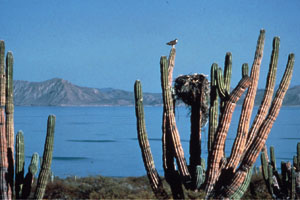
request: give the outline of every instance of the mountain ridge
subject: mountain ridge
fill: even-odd
[[[54,78],[40,82],[32,82],[21,80],[14,80],[14,101],[16,106],[134,106],[134,92],[111,88],[94,88],[79,86],[60,78]],[[300,106],[300,85],[296,85],[288,89],[286,96],[283,103],[284,106]],[[143,96],[144,101],[144,105],[152,105],[150,106],[162,105],[162,98],[161,93],[151,93],[145,92]],[[264,89],[258,89],[255,101],[255,105],[259,105],[263,97]],[[242,104],[245,93],[244,93],[238,104]]]

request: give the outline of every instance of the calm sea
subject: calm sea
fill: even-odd
[[[54,152],[52,166],[52,170],[56,176],[65,177],[74,175],[79,176],[99,175],[110,176],[138,176],[145,175],[145,171],[137,138],[135,111],[134,107],[15,107],[15,131],[23,130],[25,138],[25,152],[26,158],[25,169],[27,170],[31,156],[35,151],[42,155],[46,131],[47,121],[48,114],[56,114],[56,121]],[[283,107],[272,129],[267,141],[267,145],[274,145],[278,164],[283,160],[291,160],[296,151],[296,145],[300,140],[300,107]],[[146,126],[156,167],[161,175],[163,175],[162,165],[161,140],[161,129],[162,107],[145,107]],[[189,133],[190,125],[189,121],[188,110],[184,107],[180,107],[176,109],[176,119],[185,155],[188,161]],[[226,144],[226,154],[229,155],[236,132],[241,107],[237,107],[235,112]],[[202,148],[203,156],[207,157],[207,130],[204,130],[202,137]],[[253,113],[258,112],[256,107]]]

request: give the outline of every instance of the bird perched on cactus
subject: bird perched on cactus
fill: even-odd
[[[178,39],[174,39],[176,40],[173,40],[165,44],[172,46],[173,49],[178,42]]]

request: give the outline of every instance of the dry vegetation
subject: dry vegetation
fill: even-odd
[[[70,177],[63,179],[56,177],[54,181],[49,183],[48,184],[44,198],[47,199],[156,199],[152,191],[147,176],[140,177],[136,177],[116,178],[99,176],[95,176],[91,177],[78,178]],[[247,191],[242,199],[272,199],[268,192],[261,174],[253,175],[252,180],[249,187]],[[197,193],[189,191],[185,191],[188,198],[193,199],[203,199],[205,195],[204,193]],[[170,194],[170,189],[166,187],[166,191]],[[165,181],[163,178],[164,185],[167,186]],[[34,188],[31,190],[34,191]]]

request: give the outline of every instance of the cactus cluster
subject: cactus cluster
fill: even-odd
[[[278,89],[275,96],[272,100],[274,90],[279,49],[279,38],[275,37],[273,41],[273,48],[264,97],[257,114],[251,126],[250,121],[255,99],[264,46],[265,31],[261,30],[258,40],[253,64],[249,75],[249,71],[248,64],[243,64],[242,69],[242,78],[236,87],[230,92],[230,82],[232,71],[232,57],[231,53],[226,53],[224,73],[215,62],[211,68],[210,93],[209,91],[210,103],[208,110],[209,114],[208,147],[208,154],[207,167],[205,170],[203,158],[201,158],[201,129],[200,127],[203,111],[201,104],[205,104],[204,92],[203,88],[205,84],[192,84],[189,88],[193,91],[185,91],[185,95],[179,94],[173,94],[172,92],[180,91],[176,85],[179,82],[185,85],[181,76],[179,81],[175,82],[175,89],[172,88],[172,74],[175,63],[176,49],[172,47],[169,58],[162,56],[160,60],[161,81],[163,101],[162,142],[163,164],[165,178],[170,186],[173,198],[176,199],[185,197],[184,189],[195,191],[205,190],[206,198],[241,198],[248,186],[252,175],[253,165],[263,147],[274,122],[279,112],[284,97],[290,83],[294,62],[294,54],[289,55],[287,66]],[[192,109],[191,118],[190,157],[189,165],[187,165],[176,124],[174,112],[174,101],[176,96],[187,97],[183,102],[188,102]],[[145,130],[144,115],[137,115],[137,123],[143,122],[143,129],[139,128],[137,130],[139,136],[139,142],[147,145],[140,145],[147,173],[156,174],[152,176],[148,176],[152,185],[155,180],[160,180],[155,168]],[[247,91],[242,108],[236,137],[230,155],[226,158],[225,151],[225,143],[234,110],[237,102],[246,90]],[[136,105],[136,109],[141,106],[142,96],[135,99]],[[155,194],[159,196],[158,190],[152,187]],[[147,152],[147,157],[152,159],[145,160],[145,152]],[[141,84],[138,80],[135,85],[139,85]],[[162,184],[158,184],[160,188],[163,188]],[[188,96],[197,94],[197,96]],[[135,93],[137,97],[137,89]]]
[[[14,115],[13,92],[13,56],[12,52],[8,52],[5,60],[5,45],[4,41],[0,40],[0,148],[0,199],[13,199],[15,194],[15,199],[25,199],[29,198],[34,177],[38,170],[38,163],[39,157],[37,153],[34,153],[32,157],[31,162],[28,168],[28,172],[24,178],[25,157],[24,156],[24,137],[22,131],[19,131],[16,136],[16,144],[14,149]],[[47,132],[43,157],[43,163],[41,167],[34,196],[35,199],[42,199],[49,177],[52,158],[53,146],[54,138],[55,116],[51,114],[48,118]],[[6,59],[6,65],[4,64]]]
[[[269,192],[274,199],[298,199],[300,195],[300,178],[299,180],[300,174],[300,142],[297,145],[297,155],[293,157],[293,165],[289,161],[287,162],[281,161],[281,173],[280,175],[276,165],[275,149],[272,145],[270,148],[270,160],[268,160],[267,150],[261,152],[261,156],[262,174]]]

